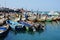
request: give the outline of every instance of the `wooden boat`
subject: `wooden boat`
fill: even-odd
[[[46,16],[43,16],[39,19],[36,20],[43,22],[46,20]]]
[[[0,18],[0,25],[3,25],[4,23],[4,18]]]
[[[57,21],[58,17],[59,16],[54,16],[52,20],[55,21]]]
[[[26,31],[34,31],[32,24],[29,23],[24,21],[20,21],[19,23],[25,26]]]
[[[7,20],[6,22],[9,26],[10,24],[10,26],[14,31],[15,29],[15,27],[20,25],[22,25],[17,22],[11,20]]]
[[[0,36],[4,36],[9,30],[10,29],[9,25],[5,24],[2,26],[0,26]]]
[[[40,25],[36,28],[35,27],[34,25],[24,21],[15,22],[11,20],[7,20],[6,22],[9,26],[10,24],[10,26],[13,30],[22,31],[37,31],[35,30],[39,28],[40,29],[44,29],[40,26],[42,25]],[[35,25],[36,25],[36,24],[35,23]]]
[[[28,23],[22,22],[17,23],[19,22],[15,22],[11,20],[7,20],[6,22],[9,26],[10,24],[10,26],[12,30],[21,31],[26,31],[26,28],[29,27],[31,26],[26,24]]]
[[[27,19],[24,17],[26,16],[22,15],[21,20],[23,20],[23,21]]]
[[[0,25],[3,25],[7,19],[8,18],[5,18],[3,14],[0,14]]]
[[[47,22],[51,22],[53,17],[51,16],[47,16],[46,19]]]
[[[34,31],[42,30],[40,29],[44,30],[45,29],[44,26],[38,23],[31,23],[23,21],[24,22],[18,22],[22,24],[26,27],[26,30],[31,31],[35,32]]]
[[[15,21],[16,21],[16,22],[20,20],[20,15],[16,14],[17,15],[11,16],[9,18],[10,20]]]
[[[59,15],[59,13],[55,11],[50,11],[48,14],[48,15],[57,16]]]
[[[60,21],[60,16],[58,16],[57,20]]]
[[[15,30],[18,31],[26,31],[26,27],[21,25],[17,25],[16,27],[15,25]]]
[[[36,16],[32,16],[27,18],[29,19],[27,20],[34,21],[36,18]]]
[[[4,16],[4,14],[0,14],[0,18],[3,18]]]

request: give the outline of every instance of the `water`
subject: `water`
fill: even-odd
[[[44,31],[34,32],[29,33],[31,32],[23,32],[25,33],[19,32],[21,33],[13,31],[9,31],[8,35],[3,39],[6,40],[60,40],[60,22],[56,21],[58,22],[46,22],[45,25],[46,29]],[[1,38],[0,37],[0,39],[1,39]]]

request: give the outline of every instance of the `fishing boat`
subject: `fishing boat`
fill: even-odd
[[[28,31],[36,31],[33,25],[34,24],[27,23],[29,22],[21,21],[19,23],[25,26],[27,32]]]
[[[43,25],[39,23],[34,23],[34,28],[35,26],[36,31],[43,30],[45,29],[44,25]]]
[[[9,24],[12,30],[21,31],[25,31],[26,30],[25,26],[17,22],[11,20],[7,20],[6,23]]]
[[[5,24],[2,26],[0,26],[0,36],[4,36],[9,30],[10,29],[9,25]]]
[[[20,15],[16,14],[12,16],[10,14],[9,18],[10,20],[15,21],[16,21],[16,22],[20,20]]]
[[[18,31],[23,31],[21,32],[26,31],[26,27],[21,25],[17,25],[16,27],[15,25],[15,30]]]
[[[4,16],[4,14],[0,14],[0,18],[3,18]]]
[[[41,22],[45,22],[46,18],[46,16],[41,16],[41,18],[39,19],[36,19]]]
[[[24,20],[22,21],[26,20],[25,15],[22,15],[21,20]]]
[[[38,19],[37,20],[41,22],[45,22],[47,16],[48,15],[44,13],[46,12],[42,12],[42,14],[38,14]]]
[[[28,23],[22,22],[17,23],[19,22],[15,22],[11,20],[7,20],[6,22],[9,26],[10,24],[10,26],[12,30],[21,31],[26,31],[26,28],[30,26],[31,25],[26,24]]]
[[[54,16],[50,16],[50,15],[46,17],[46,21],[49,22],[51,22],[53,17]]]
[[[6,22],[9,26],[10,24],[11,29],[15,30],[15,27],[20,25],[22,25],[17,22],[11,20],[7,20]]]
[[[59,13],[55,11],[50,11],[48,14],[48,15],[57,16],[59,15]]]
[[[51,11],[47,14],[53,16],[52,20],[55,21],[56,21],[59,15],[59,13],[54,11]]]
[[[57,19],[59,22],[60,20],[60,14]]]
[[[7,20],[4,16],[4,14],[0,14],[0,25],[6,24],[5,23],[6,19]]]
[[[54,16],[52,20],[55,21],[57,21],[58,17],[59,16]]]
[[[37,16],[32,16],[27,18],[31,21],[35,21],[36,17]]]

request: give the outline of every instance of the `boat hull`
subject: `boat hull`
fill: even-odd
[[[0,32],[0,37],[3,37],[7,35],[10,29],[10,27],[7,27],[9,28],[5,31],[1,33]]]

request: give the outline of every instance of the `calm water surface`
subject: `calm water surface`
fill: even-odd
[[[9,31],[8,35],[3,39],[6,40],[60,40],[60,22],[46,22],[45,25],[46,29],[44,31],[34,32],[24,32],[26,33],[19,32],[21,33],[13,31]]]

